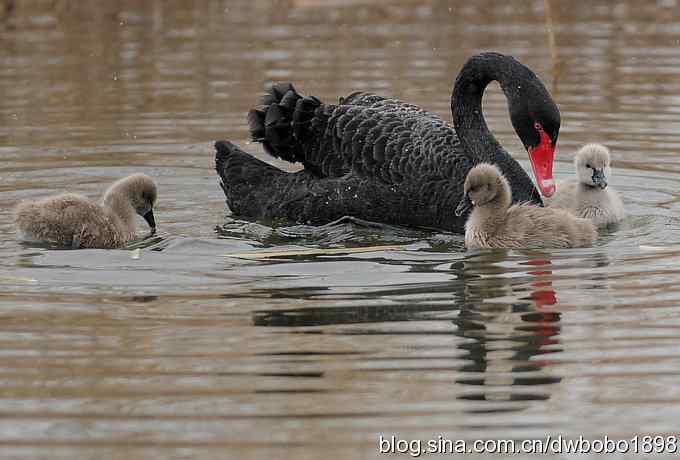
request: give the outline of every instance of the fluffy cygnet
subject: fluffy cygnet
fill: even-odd
[[[564,210],[538,207],[527,203],[511,205],[511,190],[507,181],[496,166],[488,164],[479,164],[470,170],[464,183],[464,196],[456,210],[456,215],[461,215],[473,207],[465,227],[465,243],[468,248],[563,248],[591,246],[598,234],[592,221],[574,216]]]
[[[609,149],[600,144],[587,144],[578,151],[574,160],[576,172],[576,177],[559,183],[555,194],[545,200],[548,207],[565,209],[580,217],[589,218],[596,226],[604,226],[618,222],[624,218],[625,214],[622,202],[617,192],[608,186],[608,180],[611,176],[610,159]]]
[[[15,221],[19,239],[31,242],[39,242],[74,248],[113,248],[122,246],[135,238],[135,215],[142,215],[154,233],[155,227],[153,209],[157,196],[157,190],[152,178],[143,174],[133,174],[112,184],[105,193],[100,203],[96,203],[80,195],[68,193],[33,201],[25,201],[18,204],[15,210]]]

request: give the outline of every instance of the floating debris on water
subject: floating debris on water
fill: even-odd
[[[407,245],[387,245],[383,246],[362,247],[352,248],[329,248],[325,249],[321,248],[304,249],[287,251],[278,251],[260,252],[256,251],[250,252],[230,254],[225,254],[224,257],[233,258],[256,259],[261,259],[279,257],[285,257],[309,255],[347,254],[374,252],[400,250],[407,250]]]

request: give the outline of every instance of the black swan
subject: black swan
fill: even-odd
[[[536,179],[543,195],[550,196],[554,190],[552,166],[560,124],[560,112],[545,87],[532,71],[511,57],[489,52],[470,57],[455,81],[451,101],[453,127],[436,116],[413,105],[367,93],[355,92],[333,104],[325,104],[315,97],[300,95],[290,83],[274,84],[248,117],[252,138],[262,143],[268,153],[284,160],[303,163],[304,170],[293,173],[285,172],[251,156],[229,141],[216,142],[216,167],[229,207],[234,214],[257,219],[284,218],[308,224],[324,224],[345,216],[386,223],[463,232],[467,214],[459,216],[454,212],[463,195],[463,185],[469,170],[480,162],[496,164],[511,185],[513,202],[532,202],[542,206],[542,198],[523,169],[502,147],[489,130],[482,113],[482,95],[487,85],[494,80],[499,82],[508,102],[512,124],[528,152]]]

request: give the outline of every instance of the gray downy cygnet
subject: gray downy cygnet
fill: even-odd
[[[610,157],[609,151],[604,145],[592,143],[584,146],[575,155],[574,162],[576,173],[576,177],[560,182],[557,187],[556,193],[546,200],[546,205],[552,208],[560,208],[568,210],[577,216],[590,219],[596,226],[604,226],[621,221],[625,216],[623,204],[617,192],[610,187],[608,183],[611,176]]]
[[[154,233],[156,225],[153,210],[157,197],[157,189],[153,180],[147,175],[139,173],[118,180],[109,187],[98,204],[80,195],[67,193],[36,200],[23,201],[16,206],[14,215],[19,239],[24,241],[46,243],[62,247],[79,248],[112,248],[121,247],[135,238],[136,222],[136,215],[142,215]]]
[[[525,203],[511,205],[512,198],[510,186],[498,168],[494,165],[482,163],[471,169],[466,178],[464,186],[464,196],[456,210],[456,215],[461,215],[473,208],[465,225],[465,243],[468,248],[559,248],[584,247],[592,245],[597,237],[597,230],[591,221],[574,216],[564,210],[539,207]]]

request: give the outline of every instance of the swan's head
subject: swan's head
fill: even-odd
[[[481,163],[470,170],[466,178],[464,185],[464,194],[463,198],[458,205],[455,212],[456,216],[461,216],[475,206],[484,206],[494,202],[501,206],[506,206],[510,204],[510,188],[508,182],[497,167],[491,164]]]
[[[583,146],[577,153],[574,159],[577,177],[579,182],[589,187],[598,187],[604,190],[608,184],[608,179],[611,174],[609,150],[603,145],[594,143]]]
[[[118,181],[111,186],[104,197],[104,201],[127,201],[134,209],[136,213],[145,219],[152,231],[155,231],[156,226],[153,209],[157,199],[157,188],[152,178],[142,173],[138,173],[126,177]]]
[[[147,175],[139,173],[128,177],[130,198],[131,202],[137,213],[145,219],[152,231],[154,231],[156,226],[153,212],[153,208],[157,199],[157,189],[153,180]]]
[[[513,83],[504,86],[503,90],[508,98],[510,115],[513,126],[527,151],[538,187],[543,196],[550,197],[555,191],[555,183],[553,175],[553,165],[561,121],[559,110],[548,91],[537,76],[528,68],[517,62],[518,66],[510,66],[514,74]]]
[[[468,131],[478,139],[471,138],[471,142],[481,143],[488,147],[492,140],[488,138],[479,139],[479,133],[485,134],[487,128],[486,124],[480,121],[482,95],[487,85],[492,81],[498,81],[507,99],[512,124],[528,153],[538,187],[542,195],[550,197],[554,192],[553,164],[560,126],[560,112],[549,93],[538,77],[527,67],[512,57],[493,52],[486,52],[471,57],[464,66],[456,79],[452,96],[452,110],[454,125],[462,141],[466,142],[461,134]],[[492,149],[498,147],[491,144]]]

